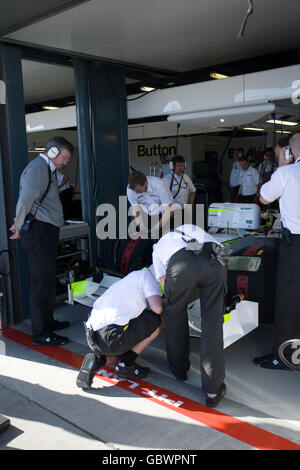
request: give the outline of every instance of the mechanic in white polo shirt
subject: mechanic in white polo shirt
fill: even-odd
[[[172,210],[173,198],[167,185],[162,179],[152,176],[146,176],[143,172],[135,171],[130,174],[128,178],[127,196],[131,206],[139,207],[137,215],[146,215],[146,219],[142,217],[141,224],[147,229],[151,228],[152,234],[156,234],[158,238],[159,231],[165,223],[167,223],[173,214]],[[152,239],[156,237],[151,235]]]
[[[286,161],[285,156],[286,147],[281,149],[279,157],[279,167],[272,175],[271,179],[261,187],[260,200],[263,204],[268,205],[280,197],[279,203],[283,235],[280,245],[276,281],[276,293],[274,327],[274,341],[272,353],[254,359],[255,364],[264,368],[275,369],[289,369],[281,361],[278,355],[278,348],[282,342],[297,337],[300,326],[300,305],[299,301],[300,283],[300,172],[300,132],[290,138],[289,145],[292,156]]]
[[[179,154],[171,159],[170,166],[172,172],[166,175],[163,179],[167,184],[173,197],[174,201],[180,205],[183,210],[185,204],[193,204],[195,197],[196,193],[196,189],[189,176],[185,174],[185,169],[186,165],[184,157]]]
[[[230,185],[232,188],[232,200],[234,203],[237,196],[239,188],[239,179],[241,168],[239,161],[239,160],[243,155],[243,149],[241,148],[236,148],[238,149],[234,149],[233,156],[233,160],[234,160],[230,176]]]
[[[190,365],[189,358],[189,331],[187,309],[189,303],[199,298],[201,303],[201,327],[202,333],[200,345],[200,365],[202,384],[202,388],[206,394],[206,406],[215,407],[226,393],[226,387],[223,381],[225,376],[225,364],[223,346],[223,316],[225,303],[226,263],[221,256],[222,246],[211,236],[199,227],[191,224],[185,224],[164,235],[153,248],[153,266],[156,279],[164,286],[167,355],[170,369],[178,380],[186,380]]]
[[[246,203],[253,203],[257,195],[258,186],[259,182],[259,174],[256,168],[252,167],[247,157],[240,157],[239,161],[241,168],[239,175],[239,183],[240,187],[239,192],[240,195],[239,202]]]
[[[110,286],[95,302],[89,318],[85,324],[87,341],[92,351],[85,356],[77,380],[77,386],[84,389],[90,389],[93,378],[99,368],[106,364],[114,364],[118,355],[118,363],[115,369],[118,376],[130,379],[144,378],[150,372],[149,368],[139,366],[135,361],[137,357],[158,335],[162,329],[161,316],[163,309],[161,291],[158,283],[149,269],[134,271]]]

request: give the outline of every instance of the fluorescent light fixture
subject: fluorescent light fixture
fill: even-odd
[[[45,147],[35,147],[31,150],[28,150],[28,153],[36,153],[45,151]]]
[[[214,118],[219,121],[221,116],[223,116],[223,119],[228,117],[235,116],[241,116],[251,114],[261,114],[264,116],[269,113],[273,111],[275,107],[273,103],[263,103],[265,104],[246,105],[223,108],[220,108],[202,111],[186,113],[182,113],[170,114],[167,119],[170,122],[179,122],[187,120],[194,120],[207,119]],[[248,122],[252,120],[248,119]],[[253,119],[254,122],[257,119]]]
[[[270,123],[274,124],[274,123],[279,125],[294,126],[298,125],[298,122],[294,122],[286,121],[276,120],[277,119],[273,120],[269,120],[265,122]]]
[[[141,86],[140,89],[141,91],[148,92],[154,91],[156,88],[148,86]]]
[[[43,108],[45,110],[56,110],[61,108],[57,106],[56,106],[44,105]]]
[[[210,72],[210,77],[216,79],[222,79],[229,78],[229,76],[222,74],[214,72],[212,72],[211,74]]]
[[[276,133],[283,134],[289,134],[292,132],[290,131],[281,131],[277,130]]]
[[[243,128],[243,130],[258,131],[260,132],[263,131],[265,130],[262,128],[256,128],[247,127]]]

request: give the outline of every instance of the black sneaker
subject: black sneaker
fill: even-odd
[[[63,321],[55,320],[53,321],[52,330],[55,331],[60,330],[66,328],[70,325],[70,322],[68,321]]]
[[[67,344],[70,340],[66,337],[61,336],[54,334],[56,333],[50,333],[50,334],[39,337],[33,337],[32,340],[32,344],[36,346],[59,346]]]
[[[174,375],[177,380],[183,382],[181,381],[186,381],[187,379],[187,373],[184,371],[176,371],[172,369],[170,369],[171,371]]]
[[[174,373],[175,378],[179,381],[182,382],[187,380],[187,375],[186,373],[180,374],[176,374]]]
[[[257,366],[259,366],[263,368],[277,370],[291,370],[291,368],[287,367],[281,360],[278,356],[273,353],[270,353],[270,354],[255,358],[254,357],[253,363]]]
[[[91,389],[92,382],[95,375],[99,368],[105,364],[106,360],[106,356],[97,356],[92,353],[88,353],[84,358],[81,367],[80,371],[77,377],[76,383],[79,388],[86,389]]]
[[[142,367],[135,363],[131,366],[125,366],[124,362],[119,362],[117,366],[115,368],[116,375],[123,378],[132,379],[140,378],[141,379],[146,377],[150,371],[151,370],[147,367]]]
[[[227,390],[225,383],[222,383],[215,397],[209,397],[207,393],[206,394],[206,406],[211,407],[216,407],[225,395]]]

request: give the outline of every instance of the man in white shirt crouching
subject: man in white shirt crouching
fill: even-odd
[[[149,269],[144,269],[132,272],[109,287],[95,302],[89,318],[85,324],[87,341],[92,351],[85,356],[76,382],[78,387],[85,389],[90,389],[94,376],[99,369],[106,364],[118,363],[115,369],[116,375],[126,378],[140,379],[146,377],[151,369],[139,366],[135,361],[138,356],[159,334],[162,329],[161,315],[163,311],[163,302],[159,285]]]

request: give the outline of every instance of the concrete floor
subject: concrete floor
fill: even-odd
[[[133,390],[123,388],[99,377],[95,378],[92,391],[85,392],[75,386],[78,369],[9,339],[0,338],[1,349],[0,364],[0,413],[11,420],[10,427],[0,435],[0,449],[50,450],[77,449],[106,451],[125,450],[219,450],[253,450],[264,446],[265,436],[262,436],[262,446],[253,443],[249,437],[252,431],[259,437],[261,431],[267,431],[267,437],[271,436],[272,446],[276,448],[276,435],[300,445],[300,415],[299,396],[300,374],[295,371],[272,371],[255,367],[251,361],[253,357],[269,352],[272,336],[271,327],[261,326],[226,349],[226,374],[227,394],[213,415],[204,407],[198,411],[185,414],[145,397],[136,395]],[[191,368],[187,382],[181,383],[176,381],[168,369],[164,343],[164,332],[143,354],[138,361],[143,365],[149,365],[153,371],[146,379],[148,385],[179,396],[190,404],[204,404],[204,394],[200,391],[201,383],[198,367],[199,360],[198,351],[200,338],[191,338]],[[81,322],[88,317],[89,309],[78,304],[73,306],[62,304],[56,309],[56,318],[70,320],[71,326],[60,333],[70,337],[71,342],[62,349],[83,355],[88,351]],[[30,321],[26,320],[12,328],[30,334]],[[214,421],[225,417],[228,424],[223,426],[218,422],[214,427]],[[235,424],[235,434],[230,431]]]

